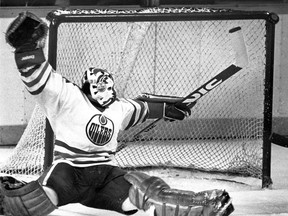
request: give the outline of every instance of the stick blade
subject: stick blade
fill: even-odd
[[[235,52],[235,58],[236,60],[235,65],[236,65],[242,68],[246,67],[249,63],[247,50],[243,34],[242,30],[240,26],[239,26],[229,30],[229,34],[231,38],[231,42],[233,49]]]

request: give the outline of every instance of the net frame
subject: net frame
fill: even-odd
[[[271,183],[271,142],[269,139],[271,133],[272,123],[272,105],[273,83],[273,73],[274,41],[275,24],[277,23],[278,19],[277,15],[272,13],[255,11],[245,12],[247,11],[238,11],[223,9],[191,8],[149,8],[151,9],[129,10],[67,10],[55,11],[49,14],[47,18],[50,22],[49,45],[49,61],[52,67],[56,68],[57,62],[57,52],[55,48],[57,45],[57,30],[60,24],[66,22],[137,22],[170,21],[182,21],[215,20],[261,19],[265,20],[266,32],[266,38],[265,42],[266,46],[265,85],[264,99],[263,104],[264,104],[263,141],[262,179],[262,187],[268,187]],[[47,119],[46,125],[45,148],[45,156],[44,169],[53,163],[53,145],[54,135]]]

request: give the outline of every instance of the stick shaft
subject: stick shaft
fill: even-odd
[[[184,102],[188,103],[188,106],[202,97],[210,91],[222,83],[229,78],[242,69],[243,68],[238,67],[233,64],[232,64],[214,77],[198,88],[194,91],[189,94],[185,97],[179,102],[177,103],[181,103]]]

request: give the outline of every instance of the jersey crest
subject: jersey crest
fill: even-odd
[[[91,118],[86,127],[86,133],[89,140],[94,144],[99,146],[103,146],[108,143],[111,139],[114,133],[114,125],[112,121],[108,118],[103,115],[100,114],[96,114]]]

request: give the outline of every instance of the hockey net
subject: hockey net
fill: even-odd
[[[50,21],[49,60],[59,73],[79,85],[82,74],[88,67],[93,66],[106,69],[113,74],[119,96],[134,98],[142,92],[165,95],[184,96],[191,92],[236,61],[232,43],[228,33],[229,29],[240,26],[242,30],[249,62],[242,70],[203,97],[192,110],[192,115],[184,121],[170,122],[161,121],[152,129],[142,134],[136,141],[132,136],[152,121],[119,134],[119,147],[116,157],[120,167],[175,167],[237,174],[259,178],[263,178],[263,151],[270,128],[272,99],[267,100],[271,94],[271,68],[266,66],[272,63],[268,53],[274,40],[268,38],[274,34],[272,26],[276,23],[271,22],[269,13],[257,14],[253,18],[252,13],[236,11],[187,8],[152,8],[140,10],[58,10],[49,14]],[[45,117],[37,106],[28,126],[9,161],[1,167],[1,172],[32,174],[38,175],[43,171],[45,128]]]

